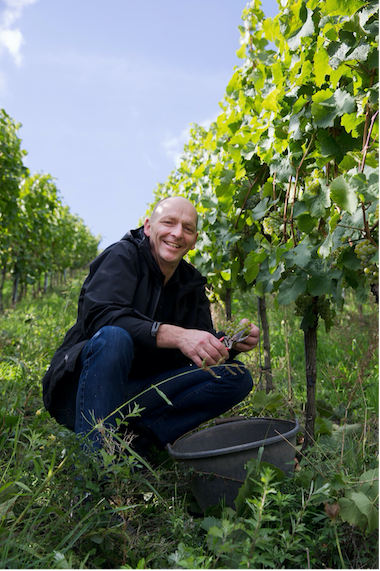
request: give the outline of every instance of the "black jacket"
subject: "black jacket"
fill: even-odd
[[[54,354],[50,367],[43,379],[43,394],[45,407],[53,414],[56,407],[55,397],[58,384],[68,382],[74,375],[77,358],[87,341],[104,325],[113,325],[121,327],[128,331],[133,338],[135,349],[135,356],[130,374],[131,378],[145,378],[160,372],[188,365],[190,361],[177,349],[156,349],[156,338],[151,333],[163,287],[164,277],[150,252],[149,239],[144,235],[143,227],[128,233],[118,242],[109,247],[91,263],[89,274],[84,282],[79,296],[77,322],[67,333],[62,344]],[[206,330],[215,334],[212,323],[208,300],[205,293],[206,279],[192,266],[182,259],[171,280],[176,281],[175,298],[172,303],[173,324],[188,328]]]

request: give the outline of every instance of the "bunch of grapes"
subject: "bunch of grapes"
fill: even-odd
[[[250,324],[251,323],[242,323],[234,321],[228,321],[223,328],[224,331],[226,336],[231,337],[238,333],[243,332],[242,336],[245,335],[249,335],[251,329]]]
[[[253,210],[257,205],[260,202],[261,198],[260,193],[256,193],[249,197],[245,203],[245,209]]]
[[[225,334],[224,337],[224,342],[227,347],[231,348],[235,342],[242,340],[248,336],[249,336],[251,330],[251,326],[249,322],[239,323],[232,321],[228,321],[225,325],[223,329]]]
[[[314,169],[309,180],[307,184],[307,189],[308,193],[313,195],[318,194],[319,190],[321,186],[321,180],[323,173],[317,169]]]
[[[333,262],[336,262],[341,254],[347,247],[345,246],[340,246],[331,252],[331,258]]]
[[[373,244],[367,238],[357,244],[355,247],[355,252],[361,263],[361,268],[366,276],[371,280],[378,280],[379,275],[378,270],[378,264],[371,262],[372,257],[373,257],[377,250],[377,247]]]
[[[313,298],[309,294],[305,293],[299,296],[295,302],[295,315],[302,317],[306,314],[308,309],[313,303]]]
[[[270,235],[270,236],[275,235],[279,235],[283,230],[283,222],[280,217],[278,213],[271,213],[268,217],[264,218],[263,223],[263,229],[264,233]]]
[[[373,207],[373,203],[371,206],[372,207],[368,209],[368,223],[370,227],[371,236],[376,243],[378,243],[379,239],[378,235],[379,223],[379,202],[378,200],[374,211],[372,211]]]
[[[330,329],[333,324],[336,314],[335,310],[331,303],[329,299],[323,296],[318,298],[317,303],[317,310],[319,315],[325,322],[326,332]]]

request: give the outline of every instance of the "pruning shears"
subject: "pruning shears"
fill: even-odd
[[[229,350],[231,349],[233,345],[239,342],[242,342],[251,335],[246,333],[246,325],[242,330],[238,331],[231,336],[227,335],[226,335],[220,339]]]

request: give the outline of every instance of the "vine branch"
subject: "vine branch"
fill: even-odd
[[[372,237],[371,235],[371,231],[366,216],[366,211],[364,202],[362,200],[361,204],[363,219],[364,229],[366,238],[378,249],[378,245]]]
[[[265,164],[250,185],[248,191],[242,204],[242,206],[239,214],[235,223],[235,229],[237,228],[240,217],[242,212],[249,197],[251,191],[253,187],[258,181],[267,168],[267,165]]]
[[[314,132],[311,138],[308,145],[298,166],[296,172],[292,201],[290,217],[289,222],[291,226],[293,240],[294,246],[297,246],[294,231],[293,213],[299,176],[304,161],[310,150],[310,148],[315,137]],[[289,187],[286,198],[285,202],[284,213],[284,236],[286,229],[286,216],[287,204],[289,196],[291,184],[291,179],[289,179]]]
[[[370,126],[368,132],[363,149],[363,156],[362,161],[359,172],[363,172],[367,154],[370,145],[369,144],[372,133],[372,132],[376,118],[379,112],[379,110],[377,110],[372,117],[370,124]]]

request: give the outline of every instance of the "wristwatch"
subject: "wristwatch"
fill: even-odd
[[[151,336],[156,337],[159,327],[161,324],[161,322],[159,322],[155,321],[152,326],[151,331]]]

